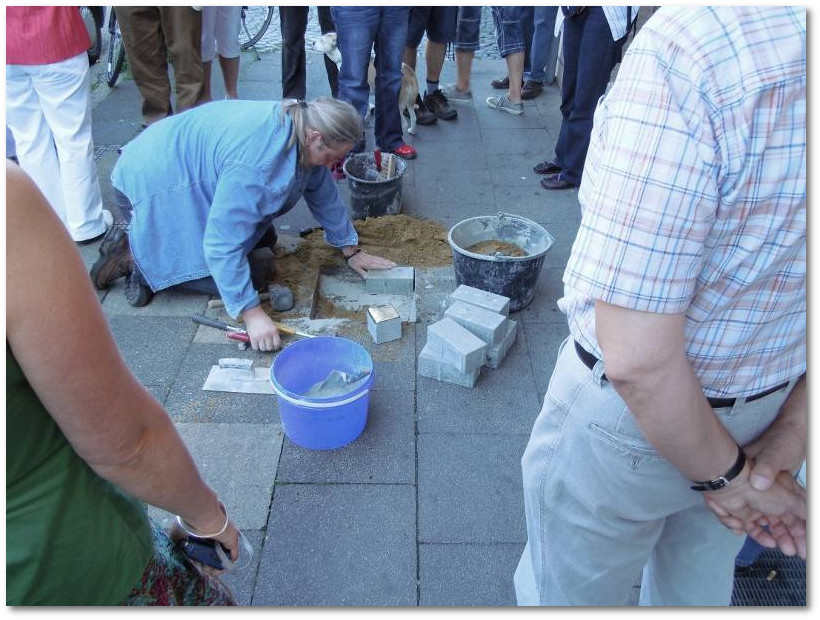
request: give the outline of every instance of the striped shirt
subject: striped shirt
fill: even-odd
[[[741,396],[754,394],[806,372],[806,16],[805,7],[686,7],[663,7],[643,26],[628,51],[615,84],[598,105],[579,196],[582,207],[582,222],[564,275],[565,293],[558,306],[567,314],[572,336],[589,351],[601,356],[595,337],[594,300],[650,313],[684,313],[687,354],[706,396]]]

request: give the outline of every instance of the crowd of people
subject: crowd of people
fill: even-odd
[[[806,558],[806,491],[794,478],[806,458],[806,11],[804,7],[663,7],[636,32],[637,6],[573,7],[491,7],[498,47],[508,72],[491,84],[503,93],[486,99],[489,109],[517,116],[556,79],[557,40],[562,40],[561,125],[553,156],[533,166],[547,191],[577,188],[583,217],[566,269],[560,306],[570,326],[521,463],[528,540],[513,578],[519,605],[626,605],[633,583],[641,578],[641,605],[728,605],[732,593],[734,559],[746,540]],[[87,35],[77,7],[7,7],[7,118],[19,166],[7,161],[7,605],[234,604],[217,572],[185,557],[180,539],[216,540],[233,562],[242,556],[241,533],[197,468],[166,412],[136,380],[119,355],[94,291],[125,277],[128,303],[144,307],[159,290],[177,286],[222,297],[229,315],[245,322],[253,350],[273,351],[282,344],[276,326],[261,306],[257,292],[267,282],[267,263],[254,261],[255,251],[276,244],[275,220],[303,198],[331,244],[361,276],[395,264],[363,251],[334,179],[346,157],[365,148],[369,64],[375,51],[375,138],[377,147],[408,160],[419,154],[404,141],[398,101],[403,62],[415,70],[419,44],[426,34],[425,85],[415,102],[418,125],[459,119],[453,104],[472,103],[471,67],[479,42],[481,7],[318,7],[321,31],[336,33],[342,64],[324,59],[332,96],[307,100],[305,46],[308,7],[279,7],[282,38],[282,102],[239,100],[239,7],[116,7],[133,78],[142,98],[143,130],[123,150],[111,176],[120,222],[103,206],[93,153]],[[178,514],[178,525],[167,533],[147,517],[145,502]],[[100,255],[88,275],[75,245],[101,240]],[[449,45],[455,49],[457,81],[444,87],[439,82]],[[212,102],[211,71],[217,55],[227,100]]]

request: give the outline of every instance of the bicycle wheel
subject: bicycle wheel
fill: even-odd
[[[110,34],[108,48],[106,70],[106,81],[109,87],[114,87],[122,70],[126,56],[124,44],[113,6],[110,11],[108,29]]]
[[[87,51],[89,61],[89,65],[94,65],[100,57],[102,49],[101,32],[101,23],[97,23],[97,17],[92,10],[92,7],[84,6],[80,6],[79,10],[90,39],[91,44]]]
[[[264,35],[273,17],[274,10],[274,6],[243,6],[241,14],[241,26],[239,36],[240,44],[242,50],[247,50],[254,46]]]

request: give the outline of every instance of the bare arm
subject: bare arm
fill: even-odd
[[[734,440],[714,415],[686,358],[683,315],[664,315],[635,311],[597,301],[595,309],[597,336],[604,357],[606,373],[614,388],[628,405],[649,442],[690,480],[712,480],[725,473],[737,458],[737,448]],[[704,495],[744,522],[750,522],[765,514],[772,517],[791,512],[805,521],[806,501],[780,484],[773,485],[767,492],[756,491],[750,484],[751,463],[747,462],[743,471],[728,487]]]
[[[82,261],[69,236],[39,191],[20,169],[7,163],[7,339],[26,377],[79,456],[102,477],[144,501],[176,513],[202,533],[218,532],[226,520],[213,490],[202,480],[192,459],[166,412],[136,380],[126,367],[113,340]],[[238,530],[231,524],[220,540],[235,556],[238,549]]]

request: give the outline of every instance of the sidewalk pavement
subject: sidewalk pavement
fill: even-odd
[[[222,357],[246,357],[269,367],[274,355],[240,351],[215,330],[193,324],[189,315],[204,311],[209,297],[162,292],[145,308],[131,308],[125,301],[121,282],[99,297],[117,343],[130,369],[167,409],[202,471],[256,549],[251,565],[227,577],[242,605],[329,606],[515,606],[512,576],[526,539],[519,462],[548,384],[559,344],[569,332],[556,303],[562,292],[561,276],[581,217],[576,190],[549,193],[541,189],[531,166],[551,156],[560,123],[560,95],[555,85],[525,104],[524,116],[515,117],[488,109],[484,99],[494,93],[488,82],[506,73],[503,60],[479,60],[473,67],[474,104],[458,106],[458,120],[419,128],[408,140],[419,152],[403,181],[403,212],[409,215],[435,220],[448,227],[468,217],[508,212],[536,220],[556,238],[539,277],[533,303],[512,317],[519,322],[519,336],[499,370],[484,368],[473,390],[417,376],[416,359],[426,339],[426,324],[438,320],[444,309],[431,303],[418,324],[406,324],[391,356],[381,356],[367,333],[360,343],[373,354],[377,380],[371,395],[368,424],[361,438],[343,449],[325,452],[302,449],[284,437],[274,396],[201,391],[209,370]],[[102,99],[93,110],[96,157],[106,205],[114,205],[109,177],[120,147],[137,134],[141,123],[139,94],[132,80],[125,79]],[[246,99],[278,99],[281,95],[280,54],[242,54],[239,93]],[[308,98],[330,94],[320,56],[308,55]],[[314,222],[302,204],[276,223],[295,231]],[[97,257],[97,244],[80,248],[89,267]],[[446,62],[441,83],[454,81],[455,63]],[[214,71],[215,98],[222,98],[221,75]],[[168,517],[152,507],[152,517]],[[444,283],[451,293],[454,280]]]

